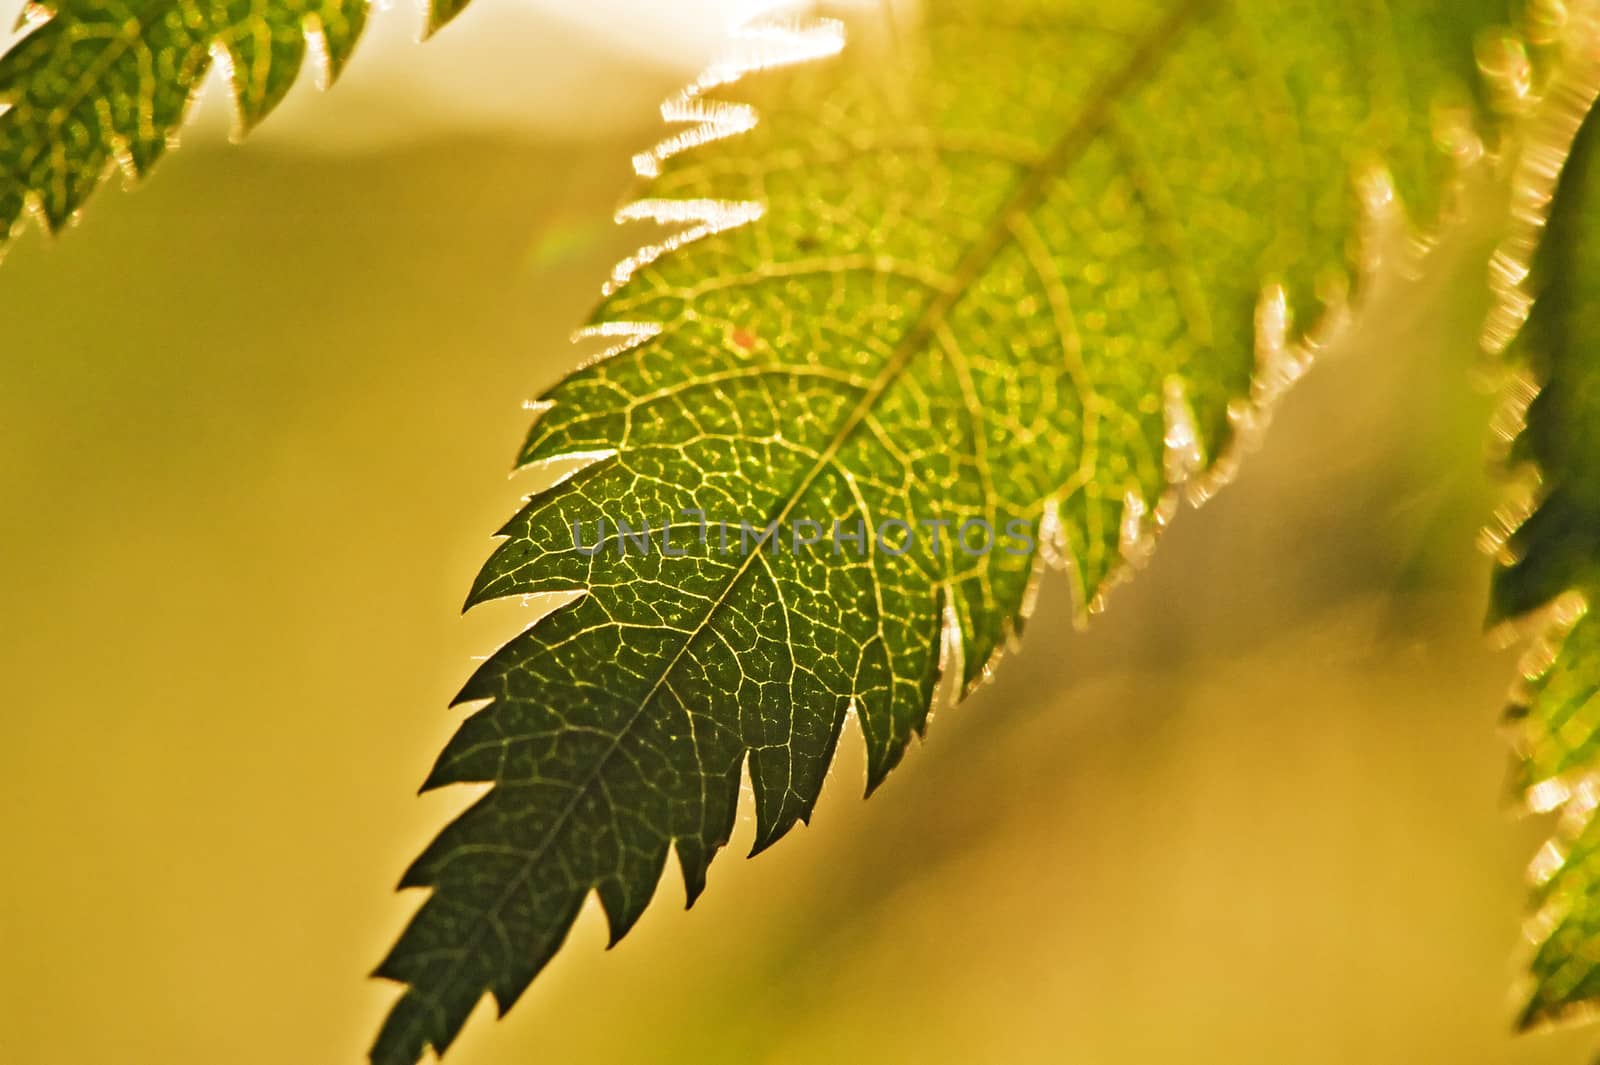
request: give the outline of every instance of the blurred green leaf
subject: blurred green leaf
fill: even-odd
[[[468,600],[581,592],[491,657],[457,699],[480,704],[445,749],[426,785],[492,784],[411,866],[401,885],[433,890],[377,973],[407,985],[371,1051],[375,1063],[406,1065],[448,1046],[485,992],[507,1010],[559,947],[589,891],[597,892],[616,940],[641,916],[674,849],[692,902],[733,826],[742,770],[748,763],[760,851],[810,815],[846,719],[855,716],[868,748],[868,790],[877,786],[924,727],[941,681],[964,693],[982,680],[1023,622],[1046,563],[1067,564],[1081,604],[1094,605],[1173,513],[1182,484],[1200,498],[1226,475],[1233,448],[1307,362],[1292,311],[1341,297],[1364,243],[1402,199],[1431,214],[1456,163],[1432,141],[1470,157],[1475,108],[1466,90],[1474,31],[1504,11],[1494,0],[1415,0],[1382,8],[1308,0],[930,2],[915,33],[868,19],[841,57],[758,72],[729,96],[725,69],[667,109],[690,124],[640,161],[650,197],[621,215],[682,225],[683,233],[623,264],[589,331],[617,346],[548,392],[519,462],[561,479],[510,520]],[[1026,550],[968,548],[1016,520],[1030,533]],[[828,50],[829,26],[789,34],[790,58]],[[742,545],[740,522],[759,529],[779,523],[775,550]],[[648,553],[614,535],[619,522],[655,528]],[[862,521],[866,549],[845,540]]]
[[[14,232],[31,210],[53,231],[66,224],[113,167],[134,179],[143,176],[173,141],[215,58],[225,57],[241,131],[251,130],[282,101],[300,72],[310,46],[321,58],[326,82],[341,74],[367,21],[368,0],[47,0],[28,3],[18,24],[27,32],[0,59],[0,236]],[[433,7],[429,30],[438,28],[464,5],[454,4],[446,11]]]
[[[1600,361],[1595,357],[1600,334],[1600,161],[1596,157],[1596,122],[1585,121],[1563,173],[1533,270],[1540,291],[1519,341],[1531,375],[1516,381],[1509,401],[1526,403],[1525,423],[1510,445],[1509,465],[1538,471],[1537,508],[1509,508],[1492,588],[1490,621],[1502,623],[1532,616],[1546,628],[1526,663],[1507,718],[1516,752],[1511,784],[1518,801],[1537,811],[1561,810],[1560,827],[1534,865],[1532,988],[1519,1022],[1524,1028],[1592,1016],[1600,994],[1600,825],[1593,816],[1600,797],[1600,620],[1586,613],[1600,588]]]

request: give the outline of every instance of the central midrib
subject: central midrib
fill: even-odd
[[[936,329],[1008,242],[1011,221],[1038,206],[1053,180],[1066,171],[1092,142],[1107,121],[1112,104],[1151,74],[1186,27],[1221,0],[1183,0],[1145,35],[1127,61],[1095,93],[1071,127],[1033,167],[991,219],[984,232],[958,263],[948,285],[930,300],[871,385],[809,470],[799,479],[771,520],[782,522],[913,358],[926,348]],[[582,782],[575,787],[571,800],[551,823],[544,842],[527,860],[488,913],[498,913],[521,887],[613,756],[700,633],[718,612],[754,562],[755,553],[747,554],[698,622],[686,633],[681,647],[661,669],[657,679]],[[474,946],[485,923],[482,919],[462,949],[462,957]]]

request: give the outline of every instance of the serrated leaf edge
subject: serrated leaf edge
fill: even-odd
[[[1181,378],[1163,381],[1164,467],[1169,483],[1153,506],[1134,492],[1125,498],[1119,563],[1091,596],[1062,534],[1059,497],[1045,500],[1037,553],[1018,618],[1026,620],[1034,609],[1046,569],[1063,570],[1069,575],[1077,624],[1104,610],[1108,593],[1140,568],[1185,501],[1198,508],[1234,478],[1245,455],[1260,444],[1285,393],[1308,372],[1321,352],[1343,336],[1364,307],[1363,296],[1381,270],[1419,265],[1437,242],[1438,230],[1453,218],[1448,206],[1427,230],[1419,229],[1408,215],[1387,168],[1376,161],[1352,178],[1361,208],[1355,231],[1356,262],[1337,291],[1325,295],[1311,325],[1297,333],[1286,289],[1274,280],[1263,282],[1255,313],[1254,370],[1248,393],[1236,398],[1227,410],[1232,435],[1207,465]],[[667,124],[684,126],[632,160],[636,176],[654,177],[668,158],[748,132],[761,120],[749,103],[709,98],[711,90],[731,87],[755,72],[834,57],[845,47],[845,26],[833,19],[781,17],[793,4],[768,0],[732,32],[737,48],[660,106]],[[614,217],[619,224],[642,222],[680,227],[621,260],[601,289],[602,297],[612,295],[645,265],[703,239],[760,220],[766,206],[754,200],[675,200],[647,197],[623,206]],[[947,683],[960,675],[964,653],[959,625],[946,603],[932,716],[980,688],[1016,640],[1017,623],[1009,618],[995,651],[969,687]],[[597,346],[578,369],[630,352],[662,331],[659,323],[601,319],[574,331],[573,342]],[[1450,154],[1454,167],[1443,191],[1445,205],[1457,202],[1470,179],[1492,159],[1471,117],[1462,118]],[[523,496],[524,503],[537,499],[580,470],[615,456],[615,452],[588,452],[546,457],[518,465],[513,472],[539,475],[560,464],[563,475]],[[525,402],[536,421],[557,405],[555,400]],[[544,607],[526,629],[533,629],[558,610]],[[539,596],[581,597],[587,590],[575,588]]]
[[[1600,95],[1600,2],[1574,0],[1555,40],[1541,41],[1529,30],[1517,40],[1556,48],[1555,58],[1541,84],[1531,85],[1519,71],[1482,68],[1499,95],[1515,108],[1509,181],[1510,211],[1507,232],[1491,256],[1488,272],[1491,305],[1479,340],[1483,351],[1503,372],[1499,401],[1491,420],[1489,461],[1507,477],[1501,503],[1479,534],[1478,547],[1504,568],[1519,561],[1511,539],[1543,502],[1542,473],[1534,463],[1511,464],[1511,446],[1526,428],[1526,414],[1542,385],[1525,361],[1509,359],[1508,351],[1523,329],[1535,301],[1530,282],[1533,259],[1546,228],[1557,185],[1582,124]],[[1531,706],[1536,686],[1556,664],[1568,634],[1587,613],[1590,605],[1580,589],[1564,591],[1540,608],[1496,623],[1488,634],[1500,646],[1524,645],[1505,710],[1509,745],[1518,758],[1524,750],[1517,719]],[[1527,868],[1527,882],[1536,889],[1561,871],[1570,846],[1600,808],[1600,769],[1583,769],[1532,782],[1511,800],[1519,812],[1558,815],[1554,831]],[[1524,923],[1515,962],[1519,975],[1511,993],[1518,1010],[1517,1028],[1529,1032],[1600,1021],[1600,1002],[1570,1002],[1554,1012],[1530,1016],[1527,1006],[1534,998],[1533,958],[1570,911],[1570,902],[1551,896]]]
[[[110,136],[111,154],[101,173],[95,176],[92,187],[97,193],[115,172],[123,174],[125,190],[145,179],[163,155],[178,148],[184,128],[191,120],[194,106],[210,87],[213,78],[219,79],[231,105],[232,126],[228,139],[239,144],[278,104],[274,105],[251,123],[233,79],[234,58],[222,41],[213,38],[206,47],[213,69],[206,72],[186,95],[179,119],[165,136],[161,154],[140,171],[124,137]],[[305,77],[305,66],[314,68],[310,75],[319,92],[330,89],[348,64],[336,65],[332,60],[320,15],[308,11],[299,20],[307,48],[307,59],[296,75]],[[11,242],[23,234],[31,222],[50,237],[80,224],[90,197],[68,214],[62,225],[52,224],[38,191],[30,188],[23,193],[23,209],[0,241],[0,259]],[[25,39],[59,17],[59,13],[45,3],[27,2],[15,24],[17,34],[0,55],[1,59]],[[0,98],[0,118],[9,110],[11,105]]]

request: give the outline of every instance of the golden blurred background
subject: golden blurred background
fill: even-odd
[[[6,852],[0,883],[0,1060],[11,1065],[338,1065],[357,1062],[397,989],[365,978],[419,900],[391,893],[400,871],[467,796],[414,792],[459,716],[445,707],[478,656],[522,625],[515,604],[457,617],[466,588],[519,493],[505,474],[528,417],[519,406],[576,361],[565,340],[635,237],[608,224],[629,186],[628,155],[655,137],[655,103],[714,49],[730,3],[477,1],[459,23],[421,47],[412,10],[386,12],[342,84],[324,96],[305,87],[245,146],[225,144],[226,102],[213,90],[181,149],[134,195],[103,191],[80,229],[53,243],[30,233],[0,268],[1,467],[0,794]],[[1484,237],[1460,237],[1424,285],[1396,280],[1371,305],[1363,327],[1293,394],[1237,485],[1176,525],[1145,572],[1087,633],[1072,630],[1064,581],[1052,580],[1022,649],[973,700],[945,714],[877,797],[863,805],[861,751],[847,741],[813,825],[750,863],[748,819],[693,912],[670,870],[651,913],[610,953],[596,908],[504,1023],[485,1002],[448,1060],[464,1065],[855,1062],[1377,1065],[1580,1062],[1600,1039],[1581,1031],[1512,1040],[1509,1025],[1525,868],[1543,827],[1506,816],[1497,717],[1514,662],[1480,635],[1487,569],[1471,542],[1494,497],[1481,463],[1488,400],[1474,388]]]

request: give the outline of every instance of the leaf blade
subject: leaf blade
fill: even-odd
[[[673,848],[692,902],[733,826],[741,765],[749,764],[760,850],[809,817],[846,718],[860,722],[874,788],[924,729],[943,667],[970,691],[1023,622],[1048,552],[1072,558],[1082,602],[1095,601],[1170,514],[1178,483],[1211,470],[1304,359],[1289,336],[1290,295],[1309,299],[1325,267],[1341,265],[1359,213],[1343,179],[1372,153],[1406,146],[1471,33],[1430,4],[1408,6],[1389,20],[1389,69],[1422,74],[1427,87],[1391,82],[1373,94],[1368,48],[1352,49],[1334,73],[1347,93],[1330,115],[1302,86],[1329,82],[1321,41],[1340,35],[1369,43],[1364,21],[1329,5],[1190,2],[1126,7],[1032,1],[985,7],[1001,21],[979,26],[962,4],[930,3],[924,30],[930,54],[811,64],[758,75],[738,100],[695,93],[667,109],[701,123],[643,160],[656,182],[632,214],[688,227],[622,266],[591,328],[622,343],[548,393],[518,462],[535,467],[577,455],[603,456],[535,499],[507,525],[469,600],[579,590],[585,593],[511,642],[473,675],[460,701],[489,701],[462,724],[428,781],[494,785],[413,866],[404,883],[434,890],[378,973],[409,985],[373,1049],[375,1062],[411,1062],[429,1045],[444,1051],[485,989],[506,1009],[558,947],[588,890],[597,890],[615,941],[640,917]],[[722,555],[705,539],[649,554],[579,550],[573,522],[671,520],[696,511],[752,524],[835,524],[936,517],[950,535],[897,554],[875,538],[862,559],[804,561],[795,550]],[[986,521],[992,533],[1015,518],[1032,533],[1024,550],[970,556],[954,538]],[[1294,62],[1257,70],[1297,17],[1311,26]],[[1425,161],[1399,178],[1409,190],[1439,180],[1446,167]],[[1197,144],[1243,143],[1222,169],[1206,166]],[[1287,238],[1250,218],[1264,198]],[[1248,152],[1283,137],[1293,157]],[[457,918],[477,907],[480,919],[455,939]],[[1442,43],[1430,33],[1440,19],[1459,31]]]
[[[1495,428],[1505,451],[1502,460],[1523,483],[1485,536],[1496,563],[1490,586],[1489,624],[1535,635],[1521,662],[1505,718],[1514,753],[1509,783],[1514,803],[1527,810],[1560,813],[1556,832],[1529,868],[1532,916],[1525,930],[1531,947],[1517,1027],[1524,1030],[1590,1019],[1600,998],[1600,971],[1591,959],[1600,935],[1600,836],[1593,816],[1600,782],[1600,699],[1600,627],[1588,612],[1600,574],[1600,542],[1593,533],[1600,503],[1595,494],[1596,369],[1586,349],[1600,327],[1591,293],[1600,259],[1592,208],[1600,181],[1591,108],[1600,87],[1600,64],[1593,59],[1600,36],[1600,7],[1575,6],[1538,101],[1523,116],[1521,157],[1514,187],[1516,229],[1497,254],[1493,273],[1500,298],[1485,333],[1486,348],[1496,354],[1516,339],[1522,364],[1512,376]]]
[[[173,143],[214,62],[224,62],[240,135],[251,131],[277,107],[300,75],[308,53],[319,62],[325,88],[342,74],[367,23],[370,0],[58,0],[49,4],[29,3],[22,17],[25,34],[0,57],[0,240],[15,234],[32,214],[52,233],[70,223],[111,170],[120,169],[130,181],[142,178]]]

